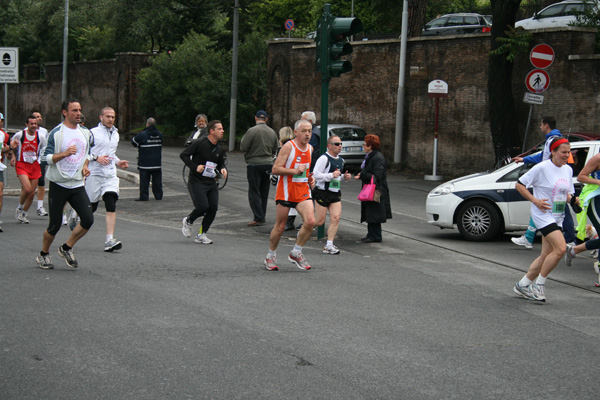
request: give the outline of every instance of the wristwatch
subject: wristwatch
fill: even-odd
[[[97,155],[93,155],[92,158],[93,161],[97,161],[98,157]]]

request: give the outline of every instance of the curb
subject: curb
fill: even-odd
[[[117,177],[139,185],[139,174],[122,170],[117,168]],[[12,188],[10,189],[5,189],[2,193],[6,196],[19,196],[21,189],[19,188]]]

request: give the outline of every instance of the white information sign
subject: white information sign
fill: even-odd
[[[525,93],[523,98],[523,102],[527,104],[532,104],[541,105],[543,104],[544,96],[542,95],[530,93]]]
[[[19,72],[18,51],[18,47],[0,47],[0,83],[19,83]]]

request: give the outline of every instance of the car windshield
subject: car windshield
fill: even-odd
[[[344,127],[342,128],[334,128],[330,130],[330,136],[334,135],[339,136],[342,141],[360,141],[364,140],[364,139],[367,134],[363,129],[359,128]]]

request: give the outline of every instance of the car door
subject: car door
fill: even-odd
[[[557,4],[550,6],[535,15],[531,24],[532,25],[527,28],[530,29],[549,28],[556,27],[558,23],[560,17],[563,16],[564,4]]]
[[[456,35],[460,33],[464,30],[465,26],[464,20],[463,16],[450,16],[446,22],[446,26],[442,34],[445,35]]]
[[[464,19],[464,23],[462,27],[461,25],[459,32],[457,33],[467,34],[471,34],[480,31],[480,22],[478,17],[474,16],[465,16]]]

